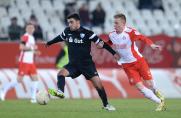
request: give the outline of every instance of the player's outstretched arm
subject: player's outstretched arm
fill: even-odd
[[[162,51],[162,46],[154,44],[151,44],[150,46],[152,49]]]
[[[58,42],[59,42],[63,41],[60,35],[58,35],[58,36],[51,40],[46,43],[46,47],[50,47],[49,46]]]
[[[101,40],[97,43],[97,47],[100,48],[104,48],[110,52],[114,57],[117,61],[118,60],[120,59],[120,55],[115,51],[107,44]]]

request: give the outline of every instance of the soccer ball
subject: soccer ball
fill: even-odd
[[[41,90],[37,92],[39,93],[36,94],[36,99],[38,104],[42,105],[46,105],[50,99],[50,97],[49,93],[45,90]]]

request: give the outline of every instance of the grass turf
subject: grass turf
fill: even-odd
[[[180,118],[181,116],[181,99],[168,99],[166,100],[167,106],[167,110],[163,112],[156,112],[154,111],[155,107],[156,107],[154,103],[149,101],[145,99],[118,99],[110,100],[110,103],[116,107],[118,109],[114,112],[109,112],[102,109],[101,108],[101,101],[96,99],[68,99],[60,100],[56,99],[58,100],[53,100],[49,101],[48,105],[45,105],[31,104],[29,100],[14,100],[0,101],[0,118]]]

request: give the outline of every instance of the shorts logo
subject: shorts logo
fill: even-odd
[[[134,81],[131,77],[130,82],[130,83],[134,83]]]

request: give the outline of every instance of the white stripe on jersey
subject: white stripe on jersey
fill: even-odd
[[[63,33],[63,36],[65,36],[64,30],[62,33]]]
[[[142,56],[143,55],[139,52],[138,47],[137,48],[135,41],[134,44],[134,49],[141,58]]]
[[[99,37],[98,40],[94,43],[97,44],[98,44],[100,40]]]
[[[89,39],[93,39],[96,35],[95,32],[93,35],[89,37]]]
[[[64,37],[63,39],[62,35],[59,36],[64,40]]]

